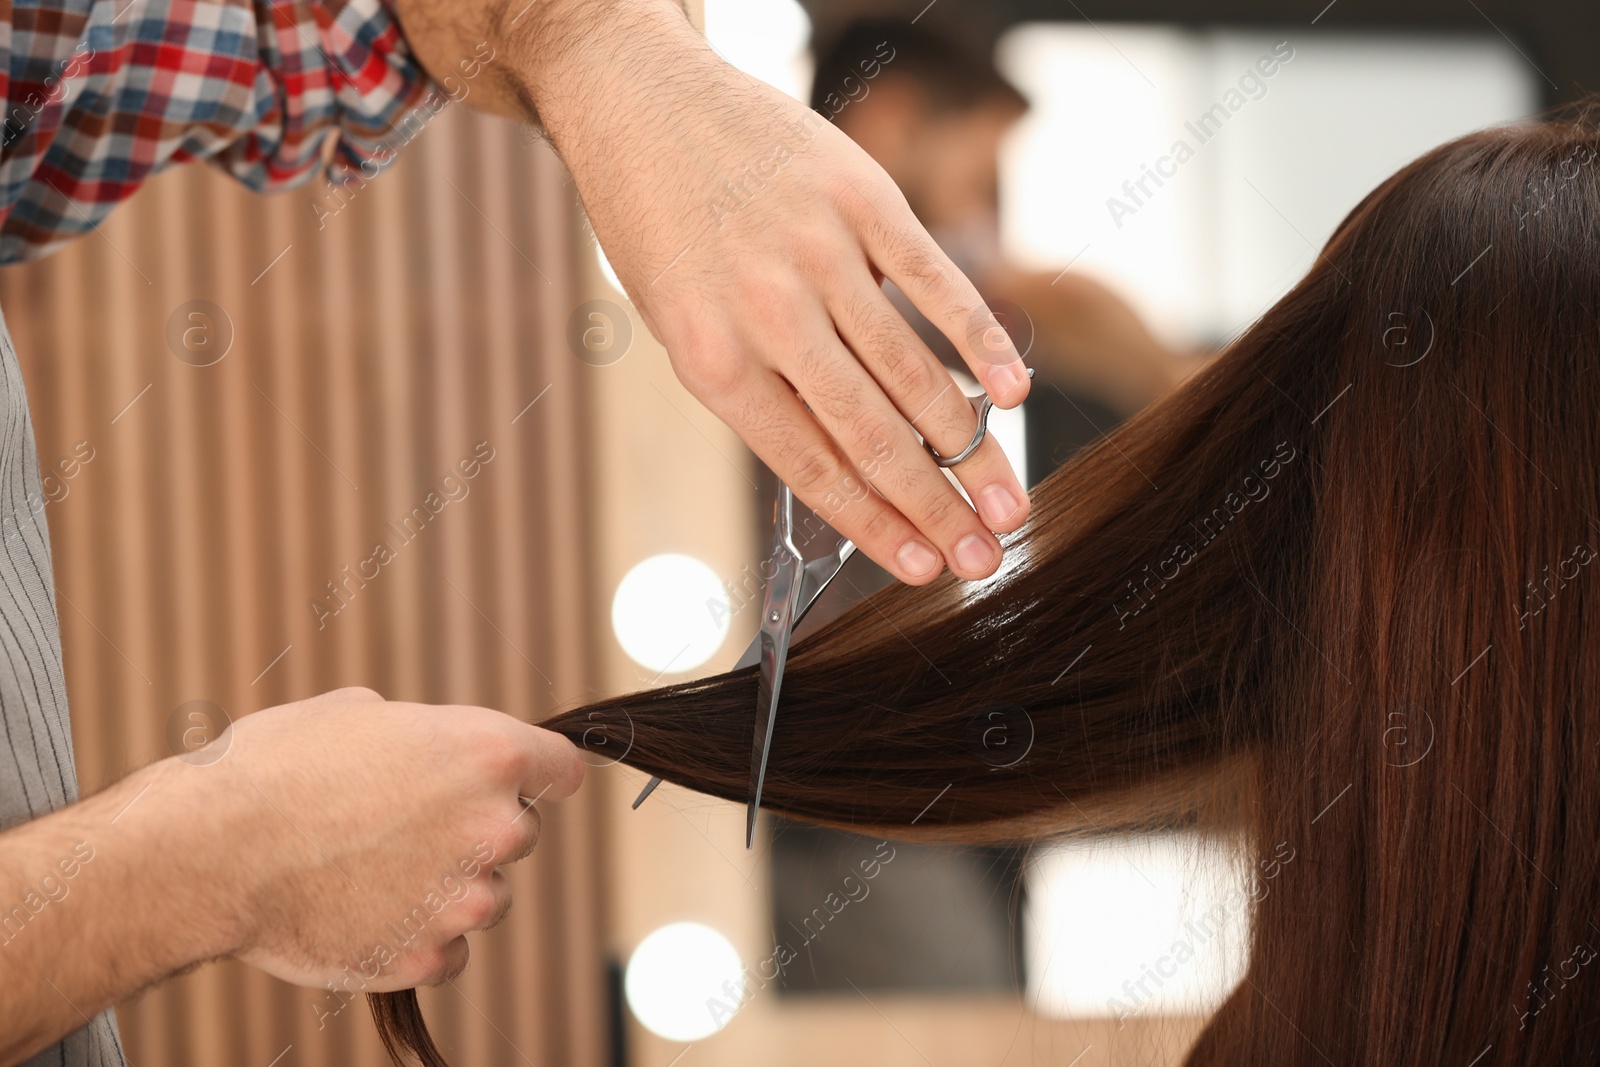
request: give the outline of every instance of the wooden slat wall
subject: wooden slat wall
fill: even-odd
[[[585,368],[565,346],[580,241],[573,192],[559,161],[521,128],[450,106],[427,126],[390,170],[351,195],[335,216],[317,217],[340,202],[321,185],[270,199],[251,195],[203,166],[184,168],[155,180],[102,229],[39,263],[0,270],[0,300],[25,367],[45,470],[86,441],[94,454],[48,508],[80,779],[86,793],[167,752],[168,717],[183,701],[209,699],[234,716],[343,685],[366,684],[395,699],[486,704],[531,720],[580,699],[596,685],[581,423]],[[548,811],[537,857],[513,868],[518,902],[504,926],[475,939],[472,966],[456,987],[428,993],[424,1003],[441,1043],[459,1064],[603,1064],[605,1056],[595,791]],[[344,1067],[384,1063],[363,1004],[354,1003],[318,1029],[318,993],[284,985],[232,962],[207,966],[121,1007],[122,1031],[135,1066]],[[177,359],[166,342],[168,315],[189,299],[213,300],[232,322],[233,347],[217,365],[197,368]],[[408,545],[390,529],[484,440],[494,460]],[[397,557],[321,628],[310,605],[384,539]]]

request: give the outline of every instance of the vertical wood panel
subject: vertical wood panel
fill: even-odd
[[[43,261],[0,271],[0,297],[25,368],[46,468],[86,439],[96,453],[48,508],[81,782],[90,791],[167,752],[167,719],[184,700],[211,699],[233,716],[342,685],[366,684],[393,698],[491,705],[532,721],[595,690],[580,421],[585,385],[563,338],[574,295],[575,209],[563,168],[544,145],[528,146],[515,126],[449,107],[427,125],[392,169],[350,193],[338,214],[317,220],[322,186],[262,199],[199,166],[163,175],[94,234]],[[473,965],[457,987],[427,992],[424,1002],[442,1046],[464,1065],[604,1062],[597,827],[592,793],[547,810],[539,853],[513,870],[518,902],[506,924],[475,939]],[[120,1009],[132,1063],[198,1065],[345,1067],[384,1063],[362,1003],[319,1025],[317,992],[285,986],[238,964],[221,963],[171,982]],[[232,349],[216,366],[191,367],[168,350],[167,316],[193,298],[215,301],[233,325]],[[482,440],[496,457],[409,542],[400,544],[394,528]],[[383,539],[397,556],[319,628],[312,607]]]

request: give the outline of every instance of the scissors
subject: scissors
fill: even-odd
[[[753,848],[754,831],[764,784],[772,734],[793,630],[856,551],[855,543],[840,535],[830,553],[807,561],[794,541],[794,496],[789,486],[780,482],[770,565],[774,571],[763,592],[761,629],[733,668],[738,671],[760,663],[747,809],[746,849]],[[967,398],[974,406],[979,419],[975,434],[965,448],[950,457],[942,457],[929,443],[923,445],[940,468],[951,468],[970,457],[985,438],[992,400],[986,393]],[[652,777],[631,805],[636,810],[662,782],[661,776]],[[824,524],[823,531],[836,533]]]

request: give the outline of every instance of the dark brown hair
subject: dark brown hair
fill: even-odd
[[[1600,967],[1586,968],[1600,942],[1600,637],[1595,631],[1600,470],[1600,134],[1587,118],[1488,129],[1429,152],[1367,195],[1337,230],[1306,277],[1203,372],[1046,480],[996,579],[887,589],[793,649],[772,744],[764,805],[793,818],[894,836],[974,842],[1183,824],[1240,834],[1258,858],[1284,845],[1296,853],[1254,907],[1247,976],[1189,1053],[1189,1065],[1366,1063],[1397,1067],[1593,1064],[1600,1041]],[[703,793],[744,801],[756,678],[747,670],[597,703],[546,723],[581,744],[633,739],[625,762]],[[991,726],[1027,755],[994,759]]]

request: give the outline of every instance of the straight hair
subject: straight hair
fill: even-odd
[[[1236,841],[1258,860],[1290,847],[1298,858],[1276,870],[1271,893],[1252,897],[1247,973],[1187,1054],[1189,1067],[1350,1063],[1524,1067],[1595,1062],[1600,1043],[1600,967],[1586,968],[1600,942],[1600,644],[1593,635],[1600,476],[1600,136],[1588,110],[1574,117],[1479,131],[1428,153],[1386,181],[1348,214],[1304,278],[1203,371],[1046,479],[995,578],[884,589],[792,649],[762,802],[788,818],[905,839],[1000,843],[1189,826]],[[598,702],[545,722],[578,743],[703,794],[745,800],[757,673],[749,669]],[[414,1050],[420,1019],[385,1036]]]

